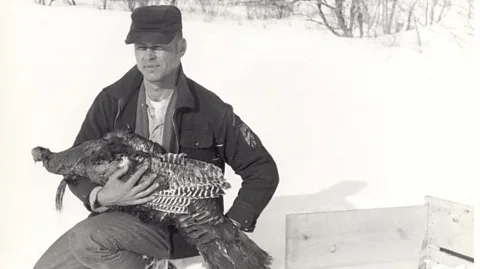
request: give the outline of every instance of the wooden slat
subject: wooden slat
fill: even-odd
[[[376,264],[371,264],[355,265],[349,266],[333,267],[336,269],[417,269],[418,267],[418,262],[416,261],[409,261],[405,262],[386,263]],[[319,265],[317,266],[313,266],[307,268],[309,269],[324,269],[327,267],[323,267]],[[300,268],[289,268],[292,269],[303,269],[304,267]]]
[[[473,269],[474,263],[451,255],[434,248],[431,247],[428,253],[429,253],[428,257],[426,259],[426,265],[425,269],[431,269],[440,268],[435,266],[435,264],[439,264],[445,266],[442,268],[457,268],[457,266],[461,266],[461,265],[465,266],[464,269],[470,268]]]
[[[418,262],[426,228],[426,206],[368,209],[287,215],[286,242],[286,269],[292,269],[333,268],[373,264],[404,262]]]
[[[474,208],[470,206],[456,203],[428,196],[426,198],[426,203],[428,206],[428,219],[427,236],[428,244],[438,247],[447,249],[470,257],[474,257]]]

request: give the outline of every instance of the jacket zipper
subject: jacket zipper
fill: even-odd
[[[175,114],[176,116],[177,109],[174,109],[173,115],[172,118],[173,118],[172,120],[174,132],[176,145],[176,152],[178,155],[179,151],[179,143],[178,139],[179,140],[177,131],[176,126],[176,119]]]
[[[117,130],[117,121],[119,117],[122,107],[123,103],[123,99],[119,99],[119,100],[117,104],[117,111],[114,121],[114,130]]]

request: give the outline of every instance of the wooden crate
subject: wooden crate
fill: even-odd
[[[473,268],[474,212],[473,207],[427,196],[424,205],[403,207],[368,209],[310,213],[304,214],[289,214],[286,218],[286,269],[378,269],[382,268],[397,269],[433,269],[441,265],[445,268]]]

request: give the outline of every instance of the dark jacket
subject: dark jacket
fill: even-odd
[[[249,232],[253,231],[258,218],[271,199],[277,187],[279,180],[278,170],[275,162],[258,137],[234,112],[232,106],[222,101],[217,95],[185,76],[180,68],[178,83],[171,104],[167,110],[165,129],[164,134],[167,152],[186,153],[188,157],[215,164],[224,170],[227,163],[243,181],[237,197],[226,215],[240,223],[243,230]],[[113,84],[105,88],[98,94],[88,112],[74,143],[76,145],[88,140],[98,139],[108,132],[117,129],[136,128],[138,96],[143,77],[135,65],[126,74]],[[197,255],[195,247],[190,245],[172,228],[172,259],[178,258],[189,257]],[[86,180],[81,180],[76,184],[69,184],[69,188],[84,204],[87,209],[91,211],[88,198],[91,191],[96,185]],[[217,200],[223,209],[223,197]]]

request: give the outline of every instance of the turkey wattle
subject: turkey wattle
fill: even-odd
[[[245,234],[224,217],[214,199],[224,194],[224,190],[230,188],[230,184],[226,181],[222,172],[218,167],[208,163],[188,158],[183,154],[161,153],[161,147],[155,143],[131,132],[119,131],[114,131],[97,140],[87,141],[64,151],[53,153],[47,148],[37,147],[31,150],[35,162],[42,162],[45,169],[51,173],[65,176],[74,185],[76,178],[84,178],[103,186],[120,165],[128,162],[131,168],[125,177],[135,172],[136,168],[143,163],[147,163],[149,167],[144,175],[156,174],[155,182],[159,183],[159,187],[154,193],[156,199],[143,205],[124,207],[116,207],[112,209],[142,216],[142,220],[161,223],[169,222],[175,224],[178,216],[182,214],[190,214],[194,212],[212,211],[219,216],[220,222],[202,224],[209,230],[208,237],[209,241],[201,243],[183,233],[197,248],[207,263],[210,269],[265,269],[269,268],[271,261],[270,255],[262,249]],[[56,201],[57,209],[61,209],[62,199],[67,183],[63,180],[57,190]]]

